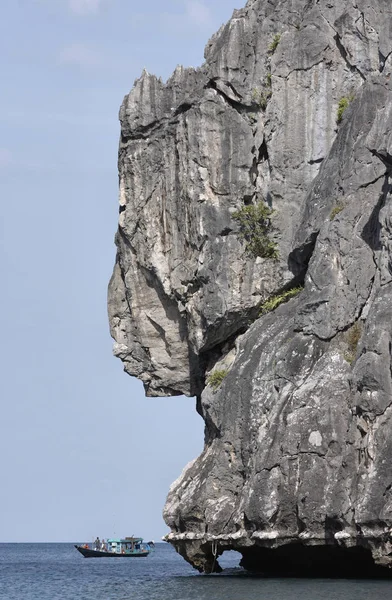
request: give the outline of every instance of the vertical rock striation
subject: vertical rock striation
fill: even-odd
[[[166,84],[145,71],[122,103],[119,159],[120,209],[116,263],[109,288],[109,314],[115,354],[120,357],[127,372],[143,380],[147,395],[195,395],[206,425],[205,450],[170,489],[164,516],[171,530],[168,538],[185,558],[202,572],[220,569],[215,557],[230,547],[241,551],[246,568],[270,572],[375,573],[392,563],[391,364],[392,331],[391,286],[392,213],[391,204],[392,137],[392,7],[389,0],[251,0],[207,43],[204,65],[198,70],[178,68]],[[279,259],[254,258],[245,253],[233,212],[262,199],[273,209],[271,235],[279,250]],[[299,295],[266,315],[265,300],[301,284],[305,287]],[[205,375],[219,370],[223,379],[220,386],[209,385]],[[349,105],[338,124],[338,106]]]

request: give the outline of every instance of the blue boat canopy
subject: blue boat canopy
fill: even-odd
[[[107,543],[119,543],[123,544],[136,543],[141,543],[143,542],[143,538],[131,537],[127,537],[125,538],[117,538],[109,539],[108,538]]]

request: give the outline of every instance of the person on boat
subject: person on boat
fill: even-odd
[[[100,540],[98,536],[97,537],[95,541],[95,550],[98,551],[100,550]]]
[[[106,551],[106,544],[104,539],[102,539],[101,544],[101,551]]]

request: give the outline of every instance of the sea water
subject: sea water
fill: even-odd
[[[218,575],[199,575],[167,543],[156,544],[156,551],[146,558],[124,559],[103,558],[95,559],[84,559],[71,544],[0,544],[0,600],[7,600],[305,600],[392,600],[392,581],[381,581],[300,579],[258,578],[247,576],[238,566],[240,555],[234,552],[226,553],[219,560],[225,572]]]

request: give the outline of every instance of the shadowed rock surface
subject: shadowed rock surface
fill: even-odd
[[[109,288],[109,312],[115,354],[120,357],[127,372],[143,380],[148,395],[196,395],[198,408],[206,424],[204,452],[182,474],[169,491],[164,516],[171,529],[168,539],[200,571],[219,570],[218,555],[229,548],[241,551],[247,569],[272,573],[303,574],[378,575],[392,564],[392,388],[391,365],[392,329],[392,213],[390,176],[392,171],[392,6],[388,0],[251,0],[207,43],[205,64],[198,70],[178,68],[166,84],[145,71],[122,103],[119,159],[120,209],[116,264]],[[280,252],[277,260],[249,256],[244,250],[233,212],[263,199],[273,210],[270,233]],[[303,291],[273,311],[259,316],[265,300],[303,283]],[[208,385],[208,374],[219,371],[223,374],[220,386]],[[344,98],[349,105],[338,124],[338,104]]]

